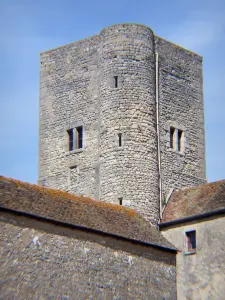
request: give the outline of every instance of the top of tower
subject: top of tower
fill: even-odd
[[[145,25],[136,23],[118,23],[120,24],[115,24],[108,26],[104,28],[100,31],[100,34],[102,34],[106,31],[110,30],[114,30],[117,31],[115,30],[136,29],[141,28],[148,31],[151,31],[152,34],[154,34],[152,29],[149,27]]]
[[[157,36],[151,28],[143,24],[133,23],[118,23],[120,24],[115,24],[108,26],[104,28],[97,34],[86,38],[71,42],[67,44],[57,47],[41,52],[41,55],[47,53],[56,51],[62,48],[81,45],[85,43],[89,43],[96,44],[101,40],[101,37],[106,35],[109,36],[114,36],[119,33],[124,37],[126,36],[126,31],[131,33],[134,32],[138,33],[142,33],[142,35],[146,35],[155,36],[155,38],[164,42],[165,43],[172,44],[178,48],[182,49],[198,57],[202,60],[202,56],[197,53],[194,52],[179,45],[159,36]]]

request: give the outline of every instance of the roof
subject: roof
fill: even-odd
[[[75,225],[77,226],[95,230],[108,234],[114,235],[159,247],[163,247],[169,249],[176,249],[173,245],[163,237],[161,233],[135,211],[125,207],[100,201],[95,200],[81,196],[77,196],[63,191],[51,189],[44,187],[15,180],[0,176],[0,207],[32,214],[41,217]]]
[[[204,184],[191,188],[188,188],[181,190],[173,192],[165,209],[163,214],[162,223],[168,222],[189,217],[196,215],[203,214],[220,210],[225,208],[225,180],[221,180],[216,182]]]

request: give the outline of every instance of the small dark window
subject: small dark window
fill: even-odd
[[[119,203],[119,205],[123,205],[122,201],[123,203],[123,198],[121,196],[119,199],[118,197]]]
[[[170,127],[170,148],[175,149],[175,128],[174,127]]]
[[[188,231],[190,232],[186,232],[187,242],[187,248],[189,252],[195,252],[196,250],[196,231]]]
[[[122,145],[122,133],[119,133],[118,136],[119,141],[118,139],[119,142],[119,147],[123,146]]]
[[[118,88],[118,76],[114,76],[114,87],[117,88]]]
[[[77,166],[75,164],[74,166],[70,166],[70,170],[77,170]]]
[[[83,127],[81,126],[79,127],[77,127],[76,130],[76,135],[77,145],[77,149],[83,148]]]
[[[68,135],[69,147],[69,151],[75,150],[74,149],[74,140],[73,129],[68,129],[70,130],[67,130]]]
[[[182,130],[178,130],[178,143],[177,148],[178,146],[178,151],[180,151],[181,153],[182,149],[182,141],[183,131]]]

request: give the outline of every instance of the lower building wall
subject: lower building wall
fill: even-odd
[[[140,245],[116,238],[64,227],[22,216],[18,216],[6,212],[1,213],[0,224],[1,252],[0,280],[1,299],[129,299],[176,299],[176,276],[175,253],[160,250],[147,246]]]
[[[177,256],[177,293],[178,299],[198,300],[202,299],[213,300],[225,299],[225,237],[224,233],[225,229],[225,218],[223,217],[214,218],[202,220],[166,228],[162,228],[162,234],[180,250]],[[196,252],[192,253],[188,250],[186,232],[191,231],[196,230]]]

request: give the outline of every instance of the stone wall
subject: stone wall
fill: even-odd
[[[1,211],[0,225],[1,251],[0,281],[1,299],[80,299],[158,299],[176,299],[176,277],[175,254],[121,239],[67,227],[38,219],[9,212]]]
[[[220,216],[191,222],[192,223],[186,223],[176,225],[169,227],[163,227],[161,232],[168,240],[176,246],[179,251],[177,255],[177,293],[178,299],[192,299],[199,300],[203,299],[216,300],[224,299],[225,287],[225,251],[224,253],[225,237],[224,233],[225,227],[225,218]],[[196,253],[192,254],[188,252],[186,235],[185,232],[196,230]]]
[[[165,200],[171,188],[178,189],[197,185],[206,182],[205,151],[204,116],[203,90],[202,67],[202,57],[192,52],[186,50],[159,37],[156,37],[156,50],[159,55],[159,90],[160,138],[161,164],[163,188],[163,197]],[[170,148],[170,126],[183,131],[182,144],[182,148],[180,152]]]
[[[130,206],[154,223],[159,219],[159,180],[157,149],[156,118],[156,76],[155,51],[159,55],[159,115],[161,160],[163,199],[167,196],[171,188],[180,188],[184,186],[191,186],[205,182],[204,123],[202,80],[202,58],[154,35],[151,29],[143,25],[129,24],[120,24],[103,29],[99,35],[58,48],[41,54],[40,112],[39,183],[44,185],[69,191],[105,201],[119,204],[119,198],[123,200],[121,204]],[[84,126],[84,149],[69,151],[67,129]],[[184,131],[184,146],[182,151],[173,151],[170,147],[170,125]],[[123,143],[119,146],[119,134]]]
[[[39,183],[43,185],[81,194],[95,198],[98,198],[96,187],[98,178],[95,176],[98,169],[98,102],[97,65],[97,46],[99,39],[98,35],[94,37],[51,50],[41,54],[40,71],[40,113],[39,136]],[[67,130],[79,126],[84,126],[84,149],[80,149],[69,152]]]

